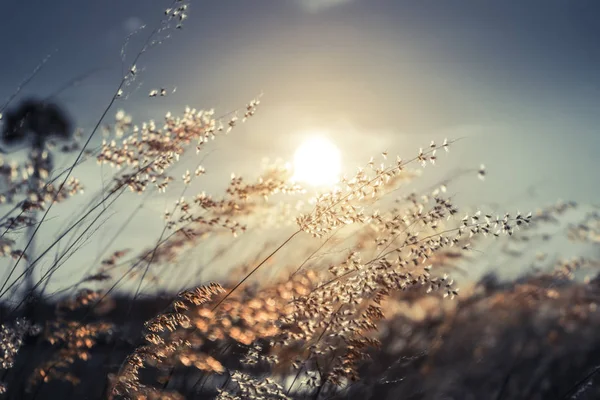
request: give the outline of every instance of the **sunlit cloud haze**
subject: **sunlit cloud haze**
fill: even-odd
[[[349,3],[356,0],[293,0],[301,7],[311,12],[316,12],[320,11],[337,6]]]
[[[502,1],[492,2],[454,1],[426,2],[391,0],[235,0],[192,3],[186,25],[146,53],[137,65],[143,70],[131,95],[111,108],[107,124],[121,107],[137,121],[160,120],[169,109],[176,115],[187,105],[198,108],[215,108],[217,114],[232,111],[263,92],[262,103],[256,116],[230,134],[214,142],[202,162],[209,173],[202,180],[202,190],[218,193],[232,174],[255,169],[263,157],[291,159],[307,131],[325,131],[343,153],[343,172],[349,173],[383,151],[409,158],[433,139],[462,138],[447,157],[441,153],[438,167],[425,169],[430,183],[455,171],[486,165],[489,178],[481,183],[474,174],[459,181],[451,190],[462,205],[481,204],[523,211],[564,199],[597,204],[600,188],[597,174],[600,143],[600,51],[597,44],[600,28],[596,21],[600,6],[597,1]],[[0,86],[5,99],[48,53],[53,56],[23,94],[48,95],[75,76],[91,72],[88,78],[61,93],[59,99],[88,133],[110,99],[122,75],[121,51],[126,36],[146,23],[150,30],[160,19],[169,1],[87,1],[85,5],[67,0],[47,2],[12,2],[0,18],[3,59]],[[164,224],[159,215],[178,195],[150,198],[140,208],[134,195],[126,195],[94,238],[85,243],[86,254],[99,254],[131,212],[137,210],[139,218],[121,234],[127,247],[140,247],[156,241]],[[74,172],[88,186],[80,207],[96,193],[112,173],[89,162]],[[55,277],[67,281],[83,273],[76,256]],[[64,225],[51,217],[37,245],[49,243]],[[147,31],[133,36],[125,48],[128,61],[142,45]],[[159,86],[170,89],[165,98],[148,98],[148,91]],[[73,205],[58,205],[50,216],[56,217],[77,208]],[[200,163],[193,154],[185,155],[191,171]],[[92,143],[96,147],[102,139],[99,133]],[[124,243],[115,243],[111,249],[121,248]]]

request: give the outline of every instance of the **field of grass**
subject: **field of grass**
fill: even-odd
[[[212,145],[244,124],[249,130],[265,99],[260,96],[230,113],[188,108],[153,121],[137,121],[114,105],[135,87],[146,52],[154,51],[159,42],[187,22],[188,2],[176,0],[158,26],[136,34],[149,36],[127,67],[126,73],[93,130],[77,131],[61,106],[47,99],[20,98],[21,85],[2,109],[2,148],[19,147],[20,153],[7,151],[0,164],[0,200],[2,204],[0,252],[4,278],[0,287],[0,397],[8,399],[416,399],[600,399],[597,377],[600,348],[600,274],[600,212],[597,206],[561,202],[523,213],[503,212],[471,204],[458,204],[450,192],[455,181],[488,179],[485,167],[464,170],[437,182],[418,185],[423,169],[441,169],[461,141],[451,138],[397,155],[383,152],[366,161],[356,173],[320,190],[318,195],[295,180],[287,163],[269,162],[259,169],[232,176],[222,192],[208,193],[201,186],[212,171],[201,166]],[[133,250],[126,239],[116,240],[99,255],[84,248],[110,217],[118,199],[141,203],[160,195],[169,202],[166,212],[155,215],[165,225],[159,236],[140,237],[148,247]],[[113,176],[79,213],[67,212],[87,184],[76,179],[79,167],[92,161]],[[472,264],[508,264],[523,272],[515,279],[491,272],[475,279],[464,273]],[[582,248],[580,258],[566,259],[539,251],[548,242],[575,243]],[[56,276],[72,256],[84,261],[86,275],[63,284]],[[201,255],[209,264],[228,269],[213,280],[196,284],[202,275],[194,260]],[[56,237],[39,238],[45,224],[58,222],[63,226]],[[151,89],[148,97],[166,96],[166,89]],[[67,168],[57,168],[60,157],[71,159]],[[171,290],[176,274],[183,291]],[[137,221],[133,214],[122,222],[124,227]]]

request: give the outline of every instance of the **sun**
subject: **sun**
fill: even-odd
[[[329,140],[324,137],[319,135],[315,135],[304,141],[297,149],[294,156],[293,169],[293,175],[292,179],[297,182],[301,182],[309,184],[313,186],[328,186],[337,183],[341,172],[341,153],[337,146]]]

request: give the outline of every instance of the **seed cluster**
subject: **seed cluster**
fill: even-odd
[[[23,344],[24,337],[29,335],[34,336],[40,334],[40,327],[32,324],[24,319],[18,319],[9,324],[2,324],[0,327],[0,368],[4,370],[12,368],[15,362],[18,353]],[[0,393],[5,393],[7,389],[6,383],[0,381]]]

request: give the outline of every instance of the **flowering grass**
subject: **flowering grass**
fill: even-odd
[[[0,335],[3,376],[1,388],[7,398],[60,398],[159,399],[391,398],[422,399],[451,398],[551,398],[598,395],[593,383],[600,344],[592,333],[597,324],[598,279],[579,280],[582,271],[594,271],[600,262],[592,256],[550,264],[513,282],[502,282],[490,275],[460,291],[453,273],[459,267],[479,260],[476,246],[485,241],[536,243],[540,227],[555,223],[576,204],[564,203],[533,213],[466,212],[447,193],[450,179],[416,193],[408,187],[423,168],[443,168],[444,157],[458,141],[433,142],[411,154],[391,158],[386,152],[301,206],[296,206],[307,190],[292,181],[290,169],[272,163],[249,177],[233,175],[222,193],[193,192],[196,182],[211,172],[198,162],[177,176],[174,172],[192,152],[201,160],[211,144],[260,112],[260,95],[236,111],[219,116],[212,110],[185,109],[180,113],[167,112],[162,121],[137,122],[123,110],[116,111],[114,124],[102,125],[116,101],[126,99],[140,73],[141,56],[181,28],[189,12],[188,2],[176,0],[136,54],[97,124],[86,136],[63,133],[68,123],[55,104],[49,112],[43,100],[11,107],[2,126],[5,145],[19,140],[32,148],[25,161],[1,161],[1,200],[7,211],[1,219],[0,251],[8,272],[0,290],[3,305]],[[117,200],[130,193],[177,198],[162,216],[165,225],[158,239],[143,250],[109,249],[102,260],[89,259],[89,274],[53,294],[45,291],[52,277],[98,228]],[[242,239],[253,246],[254,256],[237,257],[226,278],[149,299],[143,296],[145,285],[159,285],[195,248],[219,258],[237,254],[232,246]],[[114,170],[113,178],[81,214],[64,216],[64,229],[46,248],[36,249],[34,240],[54,204],[74,201],[85,185],[75,178],[78,164],[91,159]],[[566,237],[593,247],[599,243],[598,213],[592,210],[580,224],[569,226]],[[57,150],[75,155],[72,165],[61,172],[51,162]],[[127,300],[115,292],[126,281],[133,287]],[[106,137],[98,148],[89,148],[101,126]],[[150,98],[167,96],[167,88],[149,90]],[[487,178],[484,165],[470,177]],[[267,218],[274,222],[266,229],[258,229]]]

